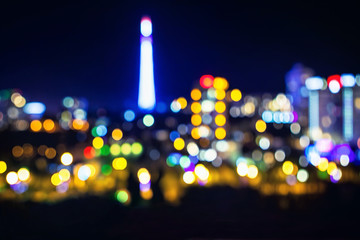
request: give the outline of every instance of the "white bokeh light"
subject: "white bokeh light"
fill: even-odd
[[[150,19],[145,17],[143,18],[142,18],[141,22],[140,31],[143,36],[146,37],[150,36],[152,33],[152,24]]]
[[[329,85],[329,89],[331,93],[335,94],[339,92],[341,87],[340,86],[339,82],[334,80],[333,80],[331,81],[330,81]]]

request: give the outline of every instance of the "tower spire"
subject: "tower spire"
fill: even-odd
[[[153,63],[153,58],[152,35],[152,23],[150,17],[144,17],[141,19],[140,30],[141,35],[140,40],[141,45],[140,50],[140,72],[139,85],[138,106],[140,110],[145,111],[152,111],[155,107],[156,103],[155,94],[154,78]]]

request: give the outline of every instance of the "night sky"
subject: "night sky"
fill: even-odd
[[[153,28],[155,79],[158,100],[168,101],[180,96],[188,97],[194,82],[203,74],[210,74],[227,78],[231,88],[238,88],[245,93],[285,91],[284,76],[294,63],[300,62],[314,69],[316,74],[323,76],[345,72],[360,73],[360,49],[359,30],[360,25],[358,9],[343,2],[331,5],[327,2],[306,4],[302,1],[288,1],[282,4],[271,1],[248,3],[229,4],[224,1],[176,1],[153,2],[125,1],[77,1],[73,3],[46,1],[10,1],[0,4],[0,88],[20,88],[30,101],[43,101],[52,107],[59,106],[62,97],[69,95],[89,98],[90,107],[104,107],[115,110],[136,104],[139,72],[139,26],[141,17],[146,14],[152,18]]]

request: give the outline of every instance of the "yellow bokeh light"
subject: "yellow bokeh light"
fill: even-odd
[[[145,168],[140,168],[137,173],[137,177],[139,178],[140,174],[144,172],[148,172],[149,171]]]
[[[12,185],[17,183],[18,181],[18,176],[16,172],[12,171],[10,172],[6,175],[6,180],[8,184]]]
[[[38,132],[40,131],[42,127],[42,123],[38,120],[33,120],[32,122],[31,120],[30,127],[33,132]]]
[[[46,152],[47,146],[45,145],[40,145],[37,150],[38,154],[42,156],[46,155],[45,154],[45,150]]]
[[[275,160],[274,155],[272,152],[266,152],[263,157],[264,161],[266,164],[270,164],[274,163]]]
[[[226,96],[226,92],[224,90],[218,89],[215,91],[215,98],[218,100],[223,100]]]
[[[248,102],[243,106],[243,110],[245,115],[250,115],[254,113],[255,109],[255,104],[252,102]]]
[[[177,99],[177,101],[180,105],[182,110],[183,109],[186,108],[187,104],[187,100],[183,97],[181,97]]]
[[[292,173],[294,170],[294,166],[292,162],[290,161],[285,161],[282,166],[282,169],[285,174],[288,175],[292,174]]]
[[[226,109],[226,106],[224,102],[220,101],[219,101],[215,103],[215,111],[219,113],[223,113]]]
[[[130,144],[129,143],[125,143],[121,145],[121,151],[124,155],[128,155],[130,154],[132,149]]]
[[[120,154],[121,152],[121,148],[119,144],[112,144],[110,148],[110,151],[111,155],[116,156]]]
[[[17,174],[20,181],[27,181],[30,177],[30,173],[28,169],[24,168],[21,168],[19,169]]]
[[[225,138],[226,136],[226,130],[224,128],[220,127],[221,128],[217,128],[215,131],[215,137],[220,140]]]
[[[23,107],[26,103],[26,101],[24,97],[20,95],[17,95],[13,98],[13,102],[15,106],[19,108]]]
[[[48,159],[52,159],[55,158],[56,154],[56,150],[53,148],[47,148],[45,151],[45,155]]]
[[[95,137],[92,142],[92,144],[95,149],[99,149],[103,147],[104,143],[103,139],[100,137]]]
[[[117,141],[121,140],[123,136],[123,134],[122,130],[118,129],[114,129],[112,132],[112,138]]]
[[[196,175],[200,180],[205,181],[207,180],[210,174],[208,169],[202,164],[197,164],[194,171]]]
[[[15,98],[19,96],[21,96],[21,94],[17,92],[14,92],[11,96],[11,98],[10,98],[13,103],[14,103]]]
[[[241,100],[242,96],[242,94],[240,90],[238,89],[233,89],[231,92],[231,97],[232,101],[233,101],[237,102]]]
[[[140,183],[145,184],[147,184],[151,179],[151,178],[150,174],[146,168],[141,168],[140,170],[139,168],[137,175]]]
[[[79,119],[74,119],[72,122],[72,128],[76,130],[78,130],[82,129],[83,125],[83,120]]]
[[[112,165],[115,170],[124,170],[127,166],[127,160],[125,158],[121,157],[120,158],[116,158],[112,161]]]
[[[153,196],[153,191],[150,189],[146,191],[140,191],[140,195],[143,199],[148,200],[150,200]]]
[[[198,126],[202,123],[202,119],[200,115],[198,114],[193,114],[191,118],[191,122],[194,126]]]
[[[267,127],[266,123],[262,120],[257,120],[256,124],[255,125],[256,130],[261,133],[265,131]]]
[[[175,139],[175,140],[173,144],[175,149],[178,150],[182,150],[185,146],[185,142],[182,138],[179,138]]]
[[[96,172],[96,169],[94,165],[90,164],[86,164],[83,166],[87,166],[90,170],[90,176],[88,177],[92,177],[95,176]]]
[[[360,98],[359,97],[354,99],[356,100],[354,101],[355,103],[355,107],[358,109],[360,109]]]
[[[195,182],[195,176],[193,172],[189,171],[187,173],[186,171],[183,175],[183,181],[187,184],[191,184]]]
[[[213,87],[216,89],[224,90],[228,89],[229,85],[227,80],[224,78],[220,77],[216,77],[214,78]]]
[[[215,124],[219,126],[224,126],[226,122],[226,119],[224,115],[220,114],[216,116],[214,122],[215,120]]]
[[[87,131],[89,129],[89,125],[90,126],[88,121],[84,120],[83,121],[83,127],[79,130],[83,131]]]
[[[2,161],[0,161],[0,174],[4,173],[7,169],[7,165],[6,162]]]
[[[140,155],[141,154],[143,150],[143,146],[138,142],[136,142],[131,145],[131,150],[132,154],[136,155]]]
[[[237,166],[237,172],[239,176],[243,177],[247,175],[249,170],[249,169],[246,163],[244,162],[240,162]]]
[[[318,169],[321,171],[326,171],[328,168],[328,160],[326,158],[322,158],[321,157],[320,162],[318,166]]]
[[[199,128],[195,127],[197,128],[193,128],[191,131],[191,135],[193,139],[200,139],[201,135],[200,137],[199,130]]]
[[[32,145],[30,144],[24,144],[23,147],[23,152],[24,150],[23,155],[26,157],[32,157],[34,153],[34,150]]]
[[[198,89],[193,89],[191,92],[191,98],[195,101],[196,101],[200,100],[202,95],[200,90]]]
[[[331,162],[328,164],[327,171],[330,176],[334,170],[337,170],[337,166],[335,162]]]
[[[251,165],[248,167],[248,171],[247,176],[251,179],[253,179],[257,177],[258,173],[258,169],[255,165]]]
[[[59,176],[62,182],[65,182],[69,180],[70,178],[70,174],[69,170],[65,169],[61,169],[59,172]]]
[[[14,146],[12,149],[12,153],[14,157],[18,157],[17,158],[22,156],[24,152],[23,148],[20,146]]]
[[[85,120],[78,119],[74,119],[72,122],[72,126],[75,130],[79,130],[86,131],[89,127],[89,123]]]
[[[71,153],[67,152],[66,152],[62,154],[60,159],[62,164],[66,166],[70,165],[73,161],[73,157]]]
[[[195,102],[191,104],[191,111],[194,113],[200,113],[201,111],[201,104],[199,102]]]
[[[51,183],[55,186],[57,186],[61,184],[62,183],[59,173],[54,173],[51,177]]]
[[[54,121],[50,119],[46,119],[43,123],[43,128],[44,126],[45,131],[49,132],[53,132],[55,129],[55,125]]]

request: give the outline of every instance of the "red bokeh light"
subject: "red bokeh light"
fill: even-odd
[[[209,88],[213,86],[214,77],[211,75],[203,75],[200,79],[200,83],[201,87],[205,88],[205,89]]]
[[[85,158],[89,159],[94,158],[96,153],[94,148],[90,146],[86,147],[84,150],[84,154]]]
[[[327,83],[329,87],[329,83],[332,81],[337,81],[339,84],[341,89],[342,85],[340,80],[341,78],[341,76],[339,75],[332,75],[327,78]]]

